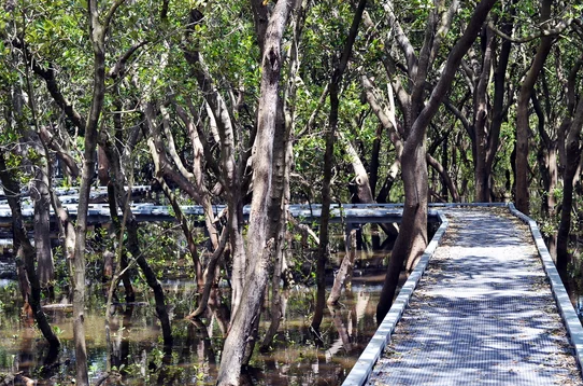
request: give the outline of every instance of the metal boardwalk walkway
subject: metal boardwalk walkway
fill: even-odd
[[[554,267],[547,267],[549,255],[542,259],[529,227],[512,215],[507,208],[444,209],[449,225],[435,251],[429,251],[419,265],[426,265],[425,273],[416,270],[411,279],[419,284],[407,282],[394,306],[344,384],[349,385],[507,385],[520,386],[543,385],[583,385],[577,358],[578,341],[581,328],[579,321],[565,320],[573,317],[571,304],[564,304],[566,294],[552,271]],[[372,358],[377,350],[379,358]],[[554,298],[560,298],[558,306]]]

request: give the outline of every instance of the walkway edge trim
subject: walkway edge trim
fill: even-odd
[[[568,331],[571,344],[574,350],[575,356],[580,369],[583,369],[583,328],[580,320],[572,305],[568,294],[557,270],[554,262],[545,244],[541,233],[536,222],[532,219],[516,209],[511,202],[508,206],[511,213],[517,217],[525,223],[529,225],[531,233],[537,247],[544,269],[550,282],[552,291],[554,296],[561,316]]]
[[[374,365],[381,356],[386,346],[391,341],[391,336],[405,309],[408,305],[414,291],[418,283],[423,275],[431,257],[437,248],[441,243],[442,238],[448,226],[448,221],[444,215],[439,211],[437,211],[441,224],[418,263],[401,289],[394,303],[382,322],[343,383],[342,386],[363,386],[368,380],[372,372]]]

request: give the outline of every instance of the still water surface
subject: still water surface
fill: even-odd
[[[174,345],[171,358],[164,359],[161,334],[156,320],[152,297],[147,289],[138,294],[138,303],[134,305],[117,305],[111,322],[112,346],[107,348],[104,325],[105,307],[102,300],[103,292],[96,285],[88,288],[88,308],[85,321],[90,375],[93,384],[105,373],[109,358],[112,368],[120,370],[120,380],[126,385],[210,385],[214,383],[224,337],[224,322],[219,309],[210,317],[195,323],[183,318],[193,309],[196,287],[190,280],[169,280],[164,283],[172,309]],[[270,350],[262,353],[257,349],[243,380],[249,385],[340,385],[376,329],[375,311],[383,278],[377,270],[357,270],[352,291],[343,295],[340,307],[326,310],[320,333],[316,335],[310,328],[316,294],[313,289],[297,285],[285,292],[286,308],[285,318]],[[48,353],[40,333],[32,321],[21,318],[22,300],[16,283],[5,279],[0,284],[0,372],[21,373],[43,385],[70,385],[74,374],[74,354],[71,309],[61,308],[46,311],[58,334],[63,346],[56,360],[47,361]],[[260,330],[265,331],[269,325],[269,310],[265,308]],[[377,255],[372,258],[376,267],[384,255]],[[217,294],[217,305],[221,296],[228,297],[227,293]]]

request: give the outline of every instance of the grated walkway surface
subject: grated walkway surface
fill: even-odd
[[[486,210],[459,209],[446,211],[451,222],[442,244],[436,251],[383,355],[375,365],[368,385],[433,385],[503,385],[522,386],[545,385],[583,385],[579,371],[547,280],[527,226],[510,216],[506,210]]]

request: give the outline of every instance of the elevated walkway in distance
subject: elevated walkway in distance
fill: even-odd
[[[393,204],[344,204],[340,205],[334,204],[331,208],[330,223],[400,223],[402,215],[402,206]],[[171,222],[176,220],[170,205],[164,206],[147,203],[135,203],[130,207],[138,222]],[[319,220],[321,213],[321,204],[311,205],[288,205],[288,209],[292,216],[306,223],[311,223]],[[89,204],[88,219],[89,224],[106,223],[111,222],[109,204]],[[12,223],[12,214],[8,204],[0,204],[0,227],[10,227]],[[184,215],[198,217],[203,225],[204,209],[198,205],[181,206]],[[63,203],[63,208],[67,209],[71,218],[77,218],[77,196],[65,196],[72,199],[73,203]],[[26,220],[32,220],[34,215],[34,207],[30,205],[23,205],[22,214]],[[436,210],[429,210],[428,217],[428,222],[439,222]],[[227,207],[223,205],[213,205],[213,211],[217,216]],[[246,220],[250,211],[250,206],[244,206],[243,213]],[[122,212],[118,210],[119,217],[123,216]]]

